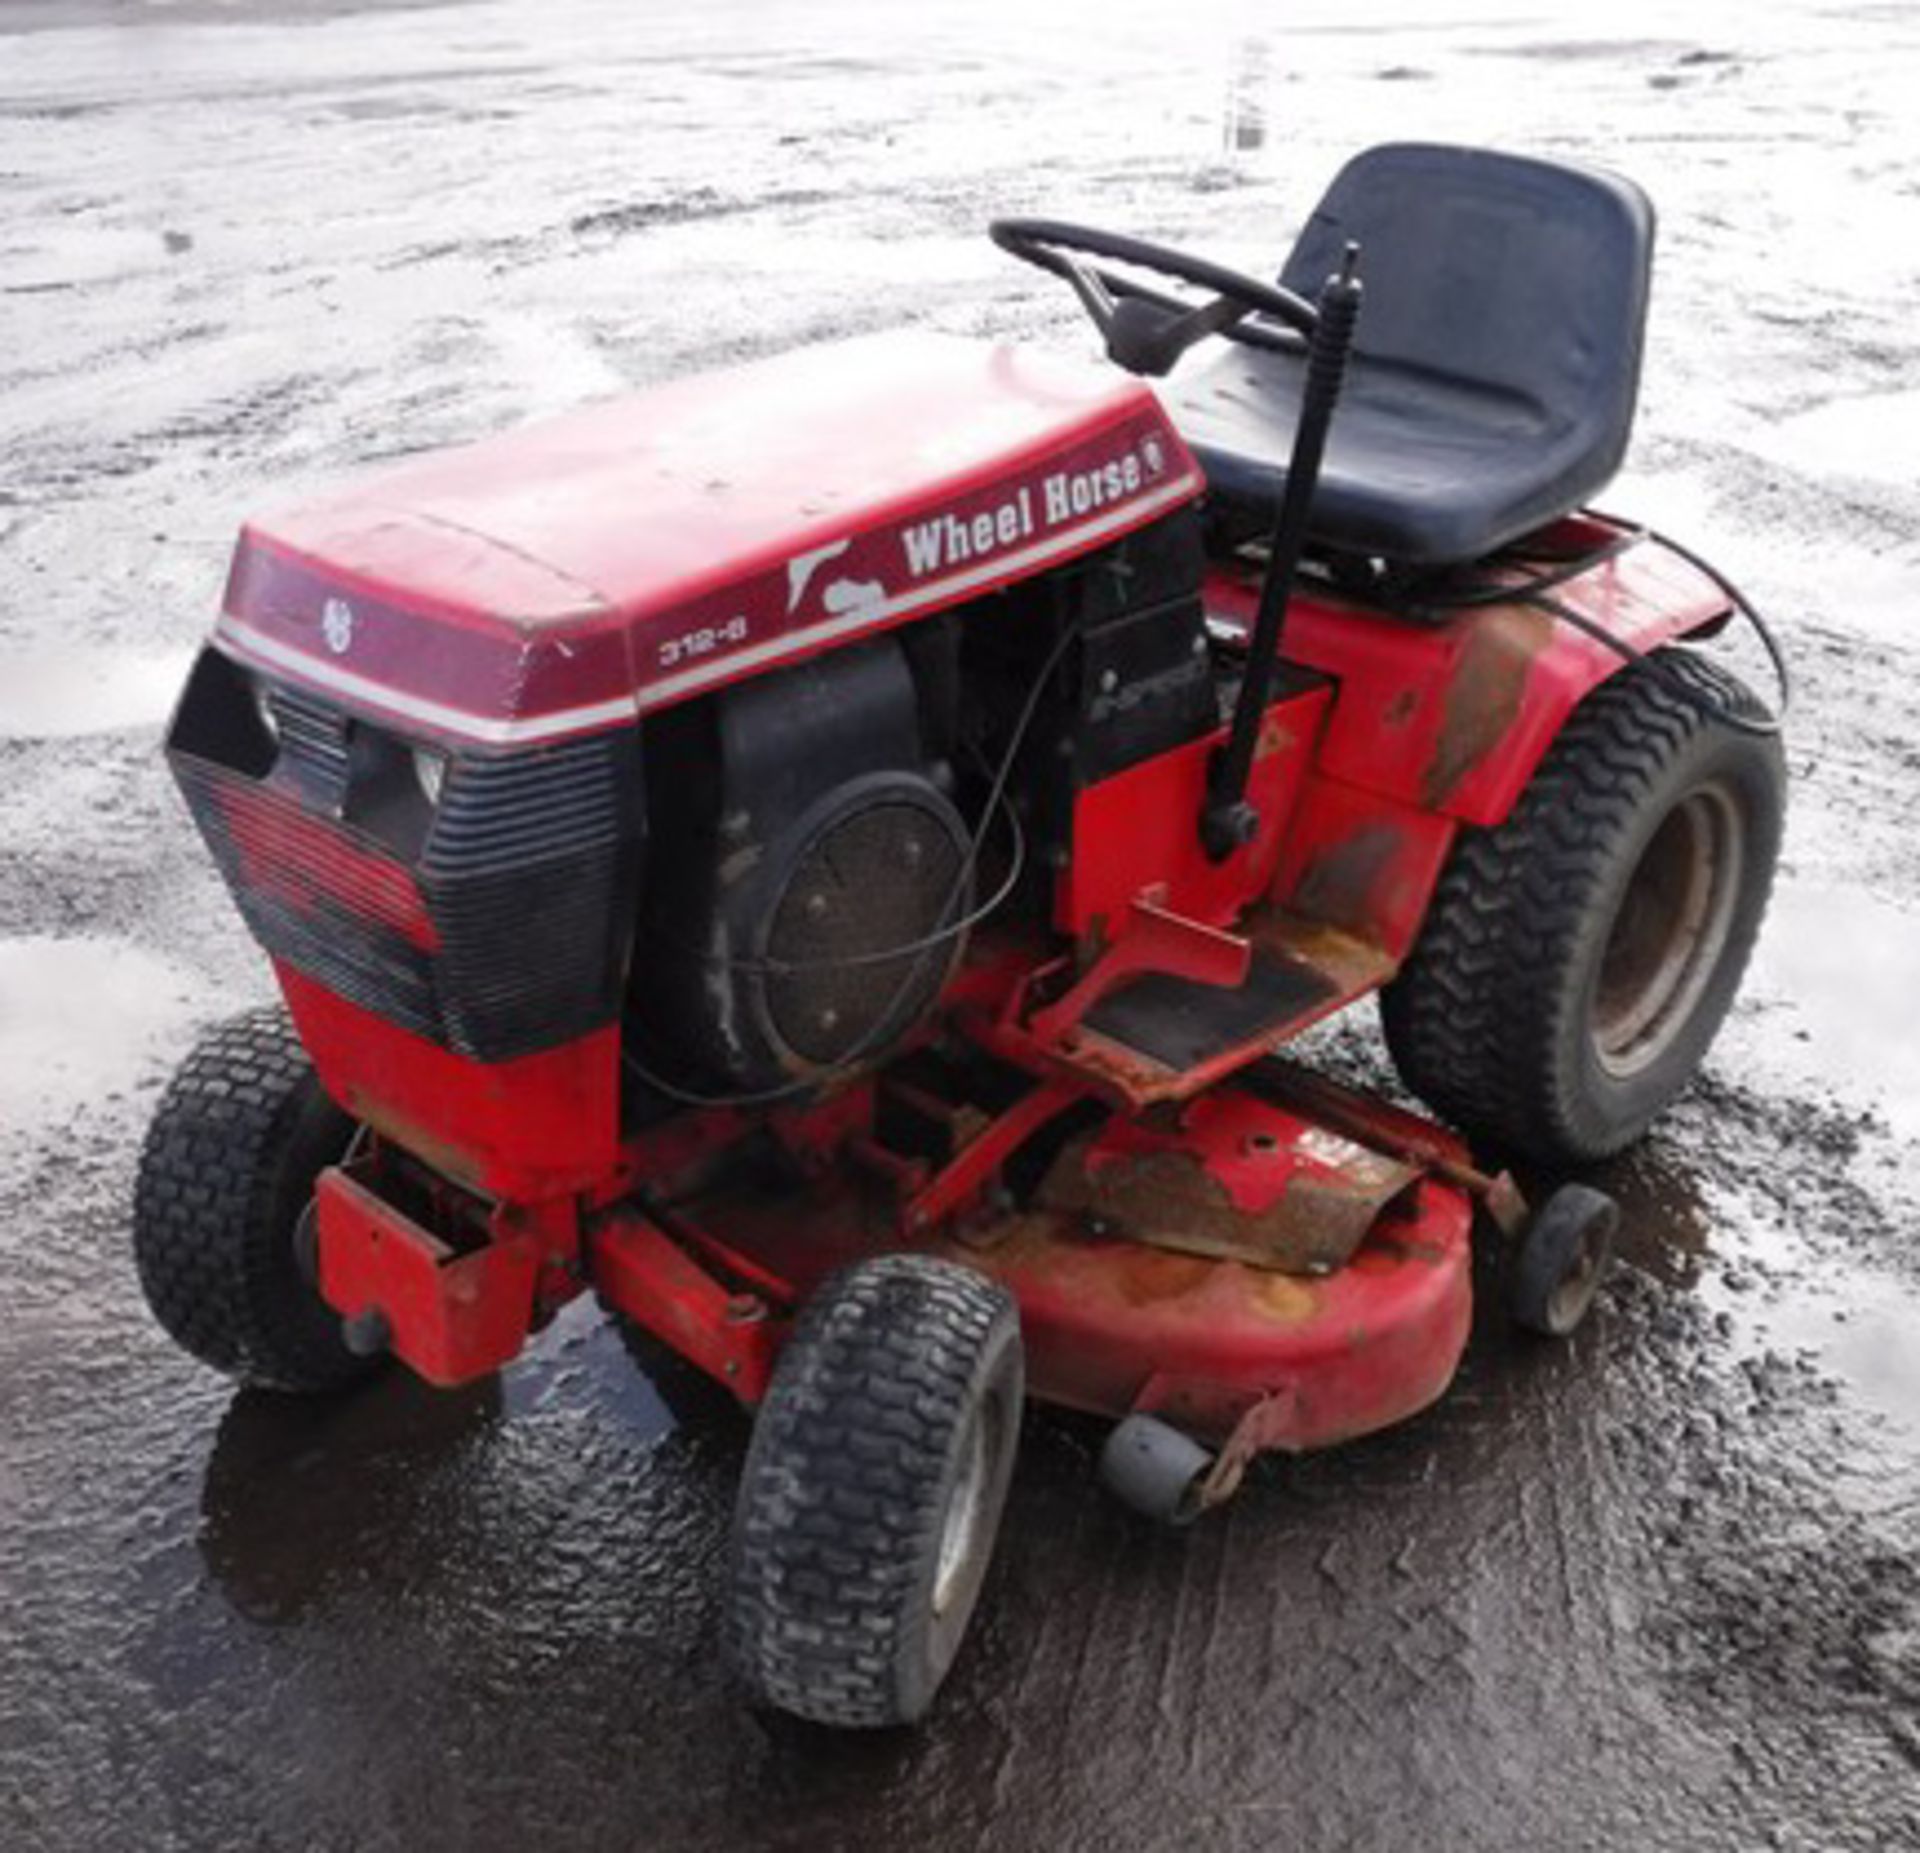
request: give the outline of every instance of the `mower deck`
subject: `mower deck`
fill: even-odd
[[[1403,1419],[1437,1399],[1452,1376],[1466,1340],[1470,1316],[1470,1200],[1451,1185],[1425,1178],[1384,1210],[1345,1265],[1317,1278],[1170,1250],[1106,1231],[1087,1215],[1039,1207],[930,1243],[927,1252],[958,1261],[1003,1283],[1019,1302],[1031,1392],[1046,1400],[1101,1415],[1152,1412],[1199,1436],[1225,1444],[1249,1418],[1258,1425],[1258,1447],[1298,1450],[1328,1446]],[[868,1255],[899,1249],[897,1222],[885,1189],[855,1176],[829,1175],[796,1194],[789,1180],[744,1178],[732,1167],[711,1191],[675,1206],[663,1219],[687,1247],[745,1262],[801,1302],[828,1273]],[[624,1309],[644,1318],[654,1301]]]

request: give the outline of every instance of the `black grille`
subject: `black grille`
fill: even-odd
[[[565,1040],[610,1020],[617,1011],[637,895],[640,824],[640,773],[634,733],[629,730],[494,759],[458,762],[451,768],[421,862],[421,884],[441,940],[441,990],[450,1039],[456,1047],[517,1050]]]
[[[344,801],[349,769],[348,722],[339,712],[312,698],[283,687],[270,691],[265,700],[275,723],[282,759],[308,783],[321,807],[338,811]]]
[[[617,1017],[639,883],[644,816],[635,728],[490,757],[451,757],[437,807],[414,784],[407,744],[306,694],[276,688],[267,699],[275,728],[271,741],[252,712],[252,690],[236,668],[209,651],[193,675],[168,747],[180,786],[250,928],[268,952],[355,1004],[466,1056],[497,1062],[571,1040]]]
[[[270,953],[345,998],[423,1037],[444,1040],[422,902],[409,872],[384,846],[361,831],[315,816],[295,790],[257,782],[229,768],[176,752],[172,760],[182,791],[251,932]]]

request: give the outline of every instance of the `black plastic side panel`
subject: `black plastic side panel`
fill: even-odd
[[[643,815],[641,773],[634,729],[499,757],[464,761],[452,767],[420,867],[420,882],[442,943],[436,972],[449,1043],[489,1058],[564,1042],[611,1022],[618,1012],[639,889]]]
[[[1215,679],[1207,647],[1200,590],[1205,562],[1200,519],[1184,508],[1065,569],[1021,585],[969,613],[962,632],[963,728],[972,743],[971,762],[997,765],[1022,705],[1065,629],[1079,632],[1044,690],[1023,746],[1013,787],[1029,836],[1029,902],[1042,912],[1050,908],[1050,863],[1066,855],[1075,797],[1080,788],[1210,733],[1220,722]]]

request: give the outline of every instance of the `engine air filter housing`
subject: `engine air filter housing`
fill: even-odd
[[[963,919],[971,903],[968,829],[941,787],[938,762],[924,738],[914,681],[904,652],[890,640],[846,650],[650,722],[646,750],[650,775],[660,778],[651,807],[664,837],[643,897],[643,923],[629,996],[628,1033],[651,1071],[705,1091],[753,1094],[804,1083],[885,1057],[933,1004],[962,948],[963,935],[942,930]]]
[[[798,851],[769,919],[759,991],[768,1037],[800,1065],[836,1066],[888,1045],[932,1004],[951,965],[957,938],[924,944],[965,912],[967,839],[963,824],[944,795],[919,775],[881,773],[830,793],[813,828],[796,834]]]

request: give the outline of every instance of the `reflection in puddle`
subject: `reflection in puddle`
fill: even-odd
[[[1700,1303],[1749,1368],[1809,1370],[1839,1382],[1848,1401],[1882,1418],[1884,1443],[1867,1451],[1874,1464],[1866,1488],[1870,1503],[1895,1486],[1920,1485],[1920,1283],[1877,1264],[1844,1240],[1811,1240],[1787,1200],[1724,1176],[1711,1161],[1695,1164],[1686,1152],[1656,1140],[1632,1150],[1608,1169],[1603,1181],[1622,1209],[1621,1260]],[[1811,1141],[1787,1152],[1786,1162],[1815,1170],[1849,1162],[1835,1150]]]
[[[1810,1067],[1813,1078],[1843,1099],[1872,1102],[1900,1135],[1920,1138],[1920,1041],[1908,1032],[1920,986],[1920,918],[1856,889],[1783,883],[1775,892],[1756,961],[1756,977],[1771,993],[1784,999],[1798,1047],[1770,1037],[1767,1058],[1790,1068]]]
[[[1752,1026],[1761,1032],[1750,1057],[1776,1091],[1834,1101],[1846,1114],[1870,1107],[1900,1140],[1920,1139],[1920,1044],[1909,1032],[1913,999],[1920,994],[1920,918],[1861,890],[1822,884],[1785,883],[1776,890],[1756,961],[1756,987],[1778,1001],[1778,1009]],[[1716,1291],[1711,1297],[1749,1340],[1775,1349],[1811,1354],[1821,1370],[1843,1381],[1852,1397],[1891,1422],[1910,1451],[1920,1442],[1920,1293],[1911,1282],[1849,1256],[1810,1251],[1791,1223],[1760,1218],[1726,1252],[1754,1251],[1786,1278],[1774,1294]],[[1845,1156],[1812,1143],[1782,1156],[1800,1165],[1845,1164]]]
[[[29,739],[64,738],[160,724],[166,720],[185,681],[192,651],[153,653],[64,651],[0,659],[0,738]]]
[[[1621,1207],[1621,1257],[1670,1288],[1689,1293],[1699,1285],[1705,1261],[1714,1248],[1713,1209],[1703,1199],[1693,1173],[1652,1146],[1643,1144],[1630,1149],[1600,1180]]]
[[[1769,1292],[1756,1293],[1742,1269],[1703,1283],[1705,1303],[1729,1320],[1736,1344],[1748,1355],[1808,1358],[1822,1375],[1839,1380],[1849,1401],[1880,1417],[1894,1452],[1869,1449],[1903,1485],[1920,1480],[1920,1293],[1911,1282],[1853,1260],[1837,1266],[1831,1257],[1809,1252],[1792,1232],[1745,1229],[1727,1252],[1761,1251],[1787,1276]],[[1742,1280],[1741,1291],[1730,1290],[1734,1280]]]
[[[501,1378],[502,1410],[510,1419],[549,1409],[588,1403],[609,1408],[635,1444],[662,1437],[681,1424],[669,1386],[663,1388],[644,1361],[631,1354],[621,1332],[589,1292],[566,1304]]]
[[[432,1388],[398,1369],[371,1386],[340,1397],[290,1397],[251,1391],[237,1393],[219,1424],[202,1489],[199,1547],[206,1566],[235,1609],[252,1620],[273,1625],[298,1619],[314,1596],[403,1530],[401,1519],[436,1498],[436,1480],[457,1485],[499,1414],[499,1385],[491,1378],[452,1392]]]
[[[33,937],[0,942],[0,1129],[55,1124],[70,1112],[133,1080],[154,1046],[170,1039],[193,1013],[194,981],[167,960],[126,942],[71,938]]]
[[[565,1584],[580,1556],[555,1547],[563,1527],[595,1539],[628,1525],[651,1480],[674,1502],[690,1456],[658,1452],[658,1444],[682,1428],[725,1432],[734,1403],[716,1384],[642,1339],[627,1343],[588,1294],[571,1302],[505,1373],[451,1390],[430,1387],[401,1365],[342,1397],[294,1398],[240,1391],[221,1421],[203,1483],[197,1541],[203,1561],[234,1610],[253,1622],[276,1626],[298,1620],[345,1589],[372,1584],[392,1589],[503,1578],[521,1592],[533,1581]],[[636,1537],[631,1552],[656,1548]],[[581,1597],[583,1624],[593,1605]]]

